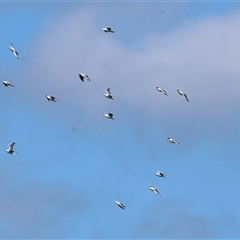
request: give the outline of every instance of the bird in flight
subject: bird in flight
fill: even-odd
[[[84,79],[88,80],[89,81],[90,81],[90,77],[89,79],[88,75],[81,73],[79,73],[79,77],[84,83]]]
[[[14,86],[11,82],[7,81],[3,81],[2,83],[7,87],[10,86]]]
[[[105,91],[106,93],[104,95],[106,98],[114,100],[114,97],[111,95],[110,88],[109,88],[105,89]]]
[[[168,96],[167,91],[159,87],[156,87],[156,90],[163,93],[164,95]]]
[[[167,177],[165,176],[167,175],[162,172],[158,170],[155,174],[156,176],[161,177]]]
[[[160,192],[157,188],[153,186],[149,186],[149,189],[155,193],[156,194],[160,196],[161,196],[160,193]]]
[[[19,59],[19,54],[15,48],[11,43],[9,49],[13,52],[14,56]]]
[[[125,206],[123,205],[124,204],[118,201],[115,201],[116,204],[121,208],[125,210]]]
[[[168,137],[168,141],[175,144],[180,145],[175,139]]]
[[[177,89],[177,91],[180,95],[184,97],[186,101],[190,102],[188,97],[187,94],[182,91],[183,90]]]
[[[114,113],[104,113],[104,115],[106,118],[113,119],[114,121],[113,114]]]
[[[13,142],[8,145],[8,149],[5,150],[6,152],[10,154],[14,154],[15,155],[16,153],[13,149],[14,144],[15,146],[15,142]]]
[[[56,99],[53,95],[45,95],[45,97],[46,97],[48,101],[52,101],[55,102],[60,100]]]
[[[114,33],[114,31],[110,28],[112,27],[106,27],[102,28],[102,31],[107,32],[105,33],[109,32]]]

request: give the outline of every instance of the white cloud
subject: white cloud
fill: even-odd
[[[183,130],[189,129],[201,135],[203,127],[208,129],[206,130],[215,134],[219,127],[223,135],[228,133],[222,130],[230,127],[230,132],[234,131],[231,126],[230,122],[234,121],[238,108],[239,97],[238,90],[238,77],[239,73],[238,60],[240,49],[238,42],[240,35],[237,27],[240,20],[238,16],[224,16],[195,23],[190,22],[181,28],[164,35],[148,35],[143,42],[144,46],[142,52],[127,48],[118,39],[119,29],[113,34],[107,34],[101,31],[93,20],[93,16],[82,12],[78,10],[60,21],[52,23],[38,35],[29,48],[28,54],[23,58],[27,60],[18,71],[21,75],[22,87],[27,91],[26,97],[35,98],[35,102],[39,106],[39,99],[48,93],[56,95],[66,107],[84,110],[94,122],[110,103],[105,101],[102,95],[106,86],[111,88],[116,97],[116,101],[110,107],[123,115],[125,110],[141,112],[144,116],[149,115],[163,124],[163,129],[169,131],[172,127],[176,132],[180,125]],[[91,78],[92,82],[82,83],[77,76],[79,72],[87,73]],[[180,97],[176,91],[178,87],[189,95],[190,103],[185,102],[184,98]],[[165,97],[154,89],[159,85],[168,91],[169,96]]]

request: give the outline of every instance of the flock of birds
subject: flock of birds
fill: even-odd
[[[15,155],[16,153],[13,148],[16,142],[12,142],[8,145],[8,149],[4,150],[9,154],[11,154]],[[88,75],[83,73],[79,73],[79,77],[82,82],[86,81],[87,79],[90,83],[91,82],[89,77]],[[110,88],[106,88],[108,89],[105,89],[105,93],[104,96],[108,99],[114,100],[114,98],[110,91]],[[13,53],[16,58],[19,59],[19,54],[15,47],[11,44],[10,44],[9,48]],[[179,95],[184,97],[186,101],[190,102],[188,97],[186,93],[179,89],[176,90],[179,94]],[[45,96],[48,101],[52,101],[54,102],[59,101],[55,96],[51,95],[45,95]],[[157,188],[153,186],[149,186],[148,189],[160,196],[161,196],[160,192]],[[113,113],[109,112],[103,114],[106,118],[114,120]],[[111,27],[105,27],[101,30],[107,33],[109,32],[114,33],[114,32]],[[167,96],[168,96],[167,91],[159,87],[156,87],[156,90],[162,93]],[[155,174],[156,176],[161,177],[166,177],[166,174],[158,170]],[[14,84],[9,81],[3,81],[2,83],[7,87],[9,86],[14,87]],[[178,141],[172,138],[168,137],[167,140],[171,143],[179,145]],[[115,201],[115,202],[120,208],[125,209],[125,205],[119,201]]]

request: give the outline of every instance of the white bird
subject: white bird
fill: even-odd
[[[125,206],[123,205],[124,204],[118,201],[115,201],[116,204],[121,208],[125,210]]]
[[[104,113],[104,115],[106,118],[113,119],[114,121],[113,114],[114,113]]]
[[[101,29],[103,30],[101,31],[107,32],[105,33],[110,32],[114,33],[114,31],[110,28],[112,27],[105,27]]]
[[[160,193],[160,192],[157,188],[153,186],[149,186],[149,189],[158,195],[161,196]]]
[[[14,154],[15,156],[16,152],[13,150],[13,146],[16,144],[13,142],[8,145],[8,149],[5,150],[6,152],[10,154]]]
[[[160,92],[161,92],[167,96],[168,96],[167,93],[167,91],[159,87],[156,87],[156,90]]]
[[[168,137],[168,141],[175,144],[180,145],[175,139]]]
[[[84,79],[88,80],[89,81],[90,81],[90,77],[89,79],[88,75],[81,73],[79,73],[79,77],[84,83]]]
[[[7,87],[10,86],[14,86],[11,82],[7,81],[3,81],[2,83]]]
[[[48,101],[52,101],[55,102],[60,100],[56,99],[53,95],[45,95],[45,97],[46,97]]]
[[[167,177],[165,176],[167,175],[162,172],[158,170],[155,174],[156,176],[161,177]]]
[[[180,95],[184,97],[186,101],[190,102],[186,93],[185,94],[182,90],[178,89],[177,90],[177,91]]]
[[[15,48],[11,43],[9,49],[13,52],[14,56],[19,59],[19,54]]]
[[[106,96],[104,97],[114,100],[114,97],[111,95],[110,88],[109,88],[105,89],[106,94],[105,92],[104,96]]]

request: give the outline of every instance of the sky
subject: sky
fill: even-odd
[[[240,179],[239,175],[240,139],[240,71],[239,67],[240,53],[240,3],[235,1],[17,1],[0,1],[0,73],[1,81],[7,80],[13,83],[15,87],[0,86],[0,132],[0,239],[7,239],[240,239]],[[15,142],[16,155],[9,154],[4,151],[10,142]],[[110,88],[115,100],[110,100],[103,96],[106,88]],[[8,48],[11,42],[20,54],[18,60]],[[92,80],[82,82],[78,76],[79,72],[87,74]],[[60,101],[56,102],[47,101],[45,94],[53,95]],[[178,88],[189,96],[190,103],[177,93]],[[147,188],[152,185],[161,191],[160,197]],[[107,119],[102,115],[107,112],[113,112],[115,120]],[[165,172],[167,178],[159,178],[154,173],[158,170]],[[107,26],[111,26],[115,33],[105,33],[101,29]],[[157,86],[167,90],[168,96],[156,91]],[[176,145],[167,141],[168,136],[175,139],[181,144]],[[116,199],[126,206],[124,211],[115,204]]]

